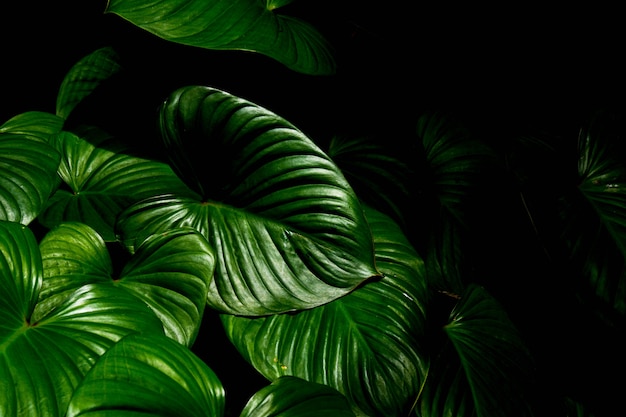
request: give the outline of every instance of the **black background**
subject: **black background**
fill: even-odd
[[[423,110],[443,110],[487,131],[497,140],[514,132],[547,132],[562,141],[574,143],[578,130],[593,112],[600,109],[622,109],[624,99],[624,24],[617,6],[580,2],[559,7],[529,3],[456,4],[449,2],[374,2],[360,1],[326,2],[299,0],[284,9],[318,26],[337,49],[338,74],[320,77],[294,73],[268,58],[245,52],[199,50],[159,40],[112,15],[104,15],[106,1],[14,2],[0,11],[0,123],[21,112],[34,110],[54,112],[56,94],[66,72],[80,59],[100,47],[111,45],[117,47],[132,75],[114,88],[97,93],[105,97],[105,107],[87,107],[83,117],[106,121],[123,131],[141,131],[154,115],[155,107],[175,88],[193,83],[219,87],[271,109],[299,127],[313,139],[323,144],[336,134],[371,134],[383,143],[401,148],[412,139],[417,115]],[[197,348],[227,387],[235,411],[263,382],[257,375],[237,371],[244,368],[241,357],[214,350],[220,344],[201,339]],[[574,376],[579,372],[568,367],[576,362],[580,347],[564,353],[557,342],[549,361],[557,360],[556,372]],[[612,392],[601,391],[612,384],[606,381],[590,395],[608,409],[619,401]],[[604,378],[604,370],[588,365],[587,375]],[[206,315],[204,326],[219,328],[216,315]],[[552,336],[576,330],[576,323]],[[598,366],[611,368],[608,358]],[[555,329],[548,323],[543,324],[549,332]],[[592,381],[584,389],[594,389]],[[240,387],[242,378],[249,384]]]

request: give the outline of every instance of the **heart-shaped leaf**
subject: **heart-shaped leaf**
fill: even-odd
[[[389,416],[402,415],[408,411],[424,380],[428,363],[422,340],[426,330],[426,311],[429,295],[424,275],[424,264],[397,225],[388,216],[367,207],[367,215],[373,232],[378,266],[384,274],[380,281],[368,283],[349,294],[325,305],[292,314],[273,315],[268,317],[250,318],[222,314],[222,320],[229,338],[243,356],[262,374],[272,382],[285,374],[333,387],[346,396],[353,406],[371,416]]]
[[[322,34],[311,25],[299,19],[274,13],[277,6],[285,5],[286,1],[265,3],[257,0],[232,0],[228,2],[213,0],[109,0],[105,13],[115,13],[133,24],[161,38],[174,42],[197,47],[219,50],[239,50],[254,51],[270,57],[285,65],[292,70],[314,75],[332,74],[335,70],[334,52]]]
[[[124,336],[133,332],[162,333],[162,324],[145,303],[121,289],[109,284],[95,284],[82,286],[69,295],[48,314],[35,322],[32,317],[43,279],[42,262],[35,238],[30,229],[15,223],[0,222],[0,320],[0,416],[10,416],[57,417],[64,414],[72,393],[85,374],[103,353]]]
[[[166,164],[125,154],[112,137],[95,128],[84,131],[83,138],[67,131],[51,137],[51,144],[63,155],[58,171],[66,187],[58,190],[52,197],[39,218],[40,223],[49,228],[66,221],[80,221],[92,227],[107,241],[115,241],[114,225],[117,215],[131,204],[149,196],[173,192],[177,192],[186,195],[193,195]]]
[[[48,133],[56,129],[56,123],[50,124],[51,120],[45,116],[41,118],[42,124],[38,126],[37,121],[43,113],[30,113],[26,116],[7,122],[0,132],[0,220],[18,222],[25,225],[29,224],[37,217],[50,196],[59,184],[56,172],[60,161],[60,155],[47,141]]]
[[[175,91],[163,106],[160,120],[162,133],[178,175],[204,198],[200,200],[173,195],[152,197],[135,204],[120,215],[117,223],[119,238],[132,250],[136,238],[181,226],[190,226],[198,229],[216,250],[216,275],[209,289],[209,304],[216,309],[233,314],[260,315],[314,307],[346,294],[366,280],[378,275],[374,262],[371,234],[359,200],[337,166],[304,134],[275,114],[250,102],[209,87],[191,86]]]
[[[50,231],[40,243],[45,273],[45,278],[37,313],[41,316],[53,308],[77,288],[89,283],[113,283],[146,303],[162,321],[166,335],[185,345],[191,345],[195,339],[206,303],[207,288],[215,265],[213,253],[205,239],[192,228],[172,230],[166,234],[152,236],[142,244],[124,266],[119,277],[113,276],[113,266],[105,243],[93,229],[82,223],[65,223]]]
[[[65,76],[60,87],[56,103],[56,114],[66,120],[72,111],[82,100],[93,92],[101,83],[120,71],[121,67],[118,61],[118,56],[114,49],[110,47],[104,47],[93,52],[83,58],[75,64]]]
[[[310,382],[296,377],[285,376],[277,379],[270,385],[255,393],[246,405],[239,417],[265,417],[270,416],[293,417],[317,416],[340,417],[355,417],[346,398],[336,390],[325,385]]]
[[[430,371],[418,405],[419,415],[436,417],[453,416],[485,416],[502,417],[515,415],[533,417],[533,408],[534,364],[527,348],[518,331],[501,305],[482,286],[470,285],[450,315],[449,321],[443,329],[451,344],[449,349],[444,349],[438,356]]]
[[[84,416],[103,417],[135,414],[145,416],[164,417],[168,416],[189,417],[224,416],[225,393],[221,383],[213,371],[187,348],[168,338],[152,334],[134,334],[124,338],[105,354],[100,359],[87,375],[72,397],[66,417]]]

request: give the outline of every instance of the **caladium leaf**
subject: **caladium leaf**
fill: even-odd
[[[172,192],[190,195],[195,195],[180,180],[166,164],[125,154],[113,137],[95,128],[84,131],[82,137],[70,132],[62,132],[49,140],[62,156],[58,172],[65,186],[58,189],[47,204],[38,220],[49,229],[65,221],[80,221],[92,227],[107,241],[115,241],[114,225],[117,215],[131,204],[149,196]]]
[[[145,303],[123,290],[110,285],[90,285],[82,286],[72,293],[51,312],[38,320],[33,320],[32,312],[36,309],[36,304],[43,278],[42,262],[35,237],[29,229],[16,223],[0,222],[0,348],[0,415],[9,416],[57,417],[64,414],[72,393],[85,374],[103,353],[122,337],[133,332],[143,331],[162,334],[162,324]]]
[[[417,415],[430,417],[447,416],[463,417],[478,416],[502,417],[515,415],[529,417],[534,415],[533,405],[534,367],[533,360],[519,332],[501,305],[482,287],[473,284],[468,287],[451,313],[448,324],[442,329],[450,342],[450,348],[442,350],[432,367],[417,406]]]
[[[626,313],[626,275],[625,271],[626,251],[626,160],[622,143],[623,121],[617,127],[608,115],[599,114],[580,132],[578,152],[578,181],[576,192],[561,197],[561,216],[563,220],[563,232],[572,263],[582,270],[588,287],[592,288],[597,298],[608,307],[604,311],[611,311],[610,315],[616,313],[623,317]]]
[[[46,117],[42,118],[42,125],[27,123],[35,120],[29,119],[24,125],[25,117],[6,123],[0,132],[0,220],[17,222],[26,225],[30,224],[40,213],[51,195],[59,184],[56,173],[60,160],[60,154],[46,141],[48,132],[56,128],[49,125],[50,119]]]
[[[269,385],[255,393],[245,406],[239,417],[266,417],[270,416],[293,417],[317,416],[340,417],[355,417],[346,398],[336,390],[328,386],[307,381],[296,377],[285,376],[279,378]]]
[[[190,346],[196,337],[205,307],[208,283],[211,279],[215,262],[213,252],[204,238],[195,229],[176,229],[165,234],[152,236],[143,243],[123,267],[119,276],[113,276],[113,266],[105,243],[93,229],[83,223],[65,223],[48,232],[40,244],[44,270],[44,283],[40,297],[37,315],[42,315],[53,309],[77,288],[89,283],[109,283],[121,288],[141,300],[151,308],[163,323],[165,334],[180,343]]]
[[[224,416],[225,393],[220,381],[213,371],[187,348],[168,338],[153,334],[133,334],[124,338],[105,354],[100,359],[87,375],[75,392],[71,400],[66,416],[74,417],[136,415],[162,417],[170,416],[191,417]]]
[[[216,275],[210,286],[208,302],[214,308],[224,312],[243,315],[260,315],[314,307],[346,294],[366,280],[378,275],[374,262],[371,232],[358,199],[338,167],[304,134],[275,114],[248,101],[209,87],[191,86],[175,91],[161,109],[161,130],[175,168],[181,178],[202,196],[201,200],[181,197],[176,195],[151,197],[135,204],[120,214],[117,225],[119,238],[132,250],[136,239],[151,233],[165,231],[172,227],[187,226],[197,228],[217,251]]]
[[[346,396],[352,406],[370,416],[392,416],[407,413],[424,380],[429,360],[424,350],[423,337],[426,330],[426,311],[430,297],[424,274],[424,264],[397,225],[387,216],[370,208],[365,208],[374,236],[377,263],[384,276],[378,281],[368,283],[349,294],[325,305],[291,314],[283,314],[266,317],[250,318],[227,315],[221,316],[227,335],[245,359],[271,382],[282,376],[289,375],[333,387]]]
[[[240,50],[253,51],[271,57],[294,71],[315,75],[333,74],[335,70],[334,52],[322,34],[311,25],[299,19],[278,14],[274,11],[278,6],[285,5],[285,1],[265,3],[257,0],[232,0],[228,2],[213,0],[109,0],[105,12],[118,15],[135,25],[165,40],[192,46],[217,50]]]
[[[72,67],[63,80],[57,96],[56,107],[56,114],[66,120],[72,111],[82,100],[93,92],[101,83],[120,71],[119,57],[114,49],[110,47],[103,47],[91,53],[80,60]]]

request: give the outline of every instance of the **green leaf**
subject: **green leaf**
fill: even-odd
[[[332,417],[354,417],[349,404],[344,396],[334,389],[325,385],[313,383],[295,377],[285,376],[277,379],[270,385],[255,393],[246,405],[239,417],[265,417],[270,416],[293,417],[325,416]]]
[[[176,90],[165,103],[161,112],[161,129],[175,168],[182,179],[204,197],[202,201],[174,195],[149,197],[120,214],[117,226],[120,239],[133,251],[134,241],[148,234],[161,232],[173,227],[189,226],[198,229],[216,250],[216,274],[209,290],[209,305],[223,312],[246,315],[259,315],[314,307],[346,294],[378,273],[375,267],[371,234],[359,201],[337,166],[306,136],[281,118],[265,109],[224,92],[207,87],[194,86]]]
[[[21,134],[42,139],[43,141],[47,141],[50,136],[61,131],[64,123],[63,119],[53,114],[39,111],[29,111],[16,115],[0,126],[0,133],[6,133]]]
[[[438,356],[438,361],[432,366],[418,405],[418,415],[431,417],[446,416],[466,417],[475,416],[481,417],[534,416],[532,408],[533,403],[534,365],[528,350],[518,331],[500,304],[481,287],[471,284],[450,315],[449,323],[443,329],[451,344],[451,350],[444,349]]]
[[[72,111],[82,100],[93,92],[101,83],[120,71],[119,57],[113,48],[109,47],[103,47],[91,53],[76,63],[65,76],[60,87],[56,103],[56,114],[66,120]]]
[[[367,214],[374,236],[377,263],[384,276],[378,281],[368,283],[346,296],[319,307],[295,313],[253,318],[221,315],[227,335],[245,359],[271,382],[284,375],[296,376],[311,382],[324,384],[336,389],[347,397],[351,405],[370,416],[395,416],[408,411],[424,380],[429,360],[424,352],[423,339],[426,329],[426,312],[429,296],[424,275],[424,266],[422,261],[394,222],[380,212],[367,208]]]
[[[176,191],[184,195],[193,195],[166,164],[125,154],[113,138],[95,128],[85,131],[82,137],[69,132],[63,132],[51,138],[51,142],[63,156],[58,171],[66,187],[58,189],[41,214],[39,221],[49,229],[65,221],[79,221],[87,224],[93,228],[107,241],[115,241],[114,224],[116,218],[121,211],[133,203],[147,197]]]
[[[563,221],[563,233],[572,264],[581,270],[587,282],[586,288],[591,288],[592,293],[607,307],[601,308],[607,317],[616,313],[623,318],[626,314],[626,275],[625,271],[626,253],[626,161],[622,142],[623,122],[616,124],[607,114],[599,114],[580,132],[578,148],[578,181],[575,193],[562,196],[561,214]]]
[[[233,0],[226,2],[214,0],[109,0],[105,13],[113,13],[141,28],[163,39],[181,44],[216,50],[239,50],[252,51],[266,55],[274,59],[295,71],[313,75],[326,75],[334,73],[335,69],[334,53],[329,44],[319,31],[309,24],[297,18],[276,14],[273,10],[287,2],[264,2],[256,0]]]
[[[225,393],[221,383],[212,370],[189,350],[171,339],[152,334],[133,334],[123,339],[104,355],[87,375],[72,397],[66,417],[99,417],[128,415],[193,417],[224,416]]]
[[[42,315],[52,309],[77,288],[89,283],[114,283],[142,301],[152,309],[162,322],[167,336],[185,345],[191,345],[196,337],[206,303],[207,289],[215,263],[213,253],[205,239],[194,229],[176,229],[165,234],[152,236],[142,244],[125,265],[119,277],[113,277],[113,267],[105,243],[94,230],[82,223],[64,223],[51,231],[44,237],[40,245],[45,273],[37,314]]]
[[[58,179],[56,174],[60,159],[59,153],[46,142],[47,133],[55,129],[56,123],[52,128],[50,118],[42,117],[42,124],[35,123],[41,113],[26,116],[6,123],[0,133],[0,220],[17,222],[26,225],[30,224],[39,214],[50,196],[58,185]]]
[[[365,201],[371,206],[392,216],[400,222],[405,223],[403,208],[398,203],[409,198],[408,182],[411,178],[411,171],[408,165],[391,154],[388,149],[365,138],[359,138],[353,139],[341,136],[334,136],[331,141],[328,151],[329,156],[335,161],[359,196],[361,200]]]

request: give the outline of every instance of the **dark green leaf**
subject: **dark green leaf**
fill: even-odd
[[[222,314],[222,319],[229,338],[245,358],[271,382],[286,374],[333,387],[346,396],[352,405],[370,416],[395,416],[408,411],[424,380],[429,359],[425,355],[423,346],[426,323],[426,308],[429,296],[425,281],[423,263],[395,223],[381,213],[367,208],[367,214],[373,231],[378,266],[385,275],[380,281],[368,283],[346,296],[325,305],[293,314],[284,314],[258,318],[246,318]]]
[[[0,126],[0,133],[7,133],[20,134],[39,138],[47,142],[50,136],[61,131],[63,127],[64,119],[50,113],[38,111],[29,111],[15,116]]]
[[[239,417],[267,417],[271,416],[290,417],[310,417],[317,416],[340,417],[354,417],[349,404],[344,396],[334,389],[327,386],[306,381],[295,377],[285,376],[277,379],[270,385],[257,392],[246,405]]]
[[[265,3],[257,0],[208,1],[204,0],[110,0],[107,5],[106,13],[115,13],[135,25],[157,36],[170,41],[202,48],[221,50],[237,50],[254,51],[268,56],[282,63],[292,70],[314,75],[334,74],[335,68],[334,56],[329,44],[319,31],[309,24],[296,18],[279,15],[274,12],[277,6],[285,5],[286,1]]]
[[[161,129],[175,167],[182,178],[205,198],[201,201],[175,196],[156,196],[137,203],[120,215],[118,223],[119,236],[132,249],[135,238],[181,226],[190,226],[199,230],[216,250],[216,274],[209,291],[209,305],[224,312],[246,315],[260,315],[314,307],[346,294],[366,280],[378,274],[374,262],[371,233],[358,199],[337,166],[304,134],[276,115],[247,101],[208,87],[193,86],[178,90],[166,101],[161,112]]]
[[[111,47],[104,47],[93,52],[82,59],[74,65],[66,75],[62,82],[57,98],[56,107],[56,114],[63,119],[67,119],[69,115],[79,102],[80,102],[105,80],[109,78],[114,74],[120,71],[120,67],[117,54]]]
[[[193,417],[224,416],[225,393],[221,383],[212,370],[185,347],[168,338],[152,334],[141,335],[135,334],[122,339],[99,360],[74,393],[66,417],[120,416],[125,415]]]

